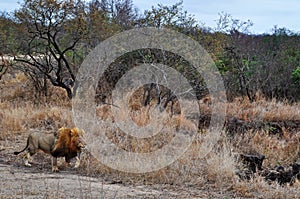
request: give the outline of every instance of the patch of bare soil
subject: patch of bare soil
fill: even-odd
[[[1,176],[0,189],[1,198],[125,198],[145,198],[150,197],[154,198],[162,196],[175,197],[179,195],[180,193],[169,191],[165,192],[162,190],[156,190],[152,187],[142,186],[135,187],[131,186],[124,186],[121,184],[110,184],[97,178],[86,177],[66,172],[55,173],[43,172],[37,172],[32,169],[19,168],[9,165],[0,164],[0,172]]]

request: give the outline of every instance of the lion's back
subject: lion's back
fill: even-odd
[[[32,147],[41,149],[42,150],[47,153],[51,153],[50,152],[55,142],[55,137],[53,133],[48,133],[34,132],[29,135],[29,142]]]

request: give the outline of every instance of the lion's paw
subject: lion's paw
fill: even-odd
[[[59,170],[57,166],[53,166],[52,168],[52,172],[59,172]]]
[[[27,161],[25,161],[25,166],[31,167],[32,165]]]

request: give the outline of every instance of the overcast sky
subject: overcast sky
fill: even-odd
[[[279,27],[285,27],[295,32],[300,32],[300,0],[183,0],[183,8],[189,12],[187,13],[193,14],[198,21],[210,27],[216,27],[216,21],[219,17],[218,13],[223,12],[231,14],[234,19],[238,19],[246,21],[251,20],[254,24],[251,29],[252,33],[263,33],[270,32],[275,24]],[[166,5],[172,5],[180,0],[133,0],[134,4],[142,14],[144,10],[150,9],[152,5],[156,5],[159,3]],[[0,0],[0,10],[12,11],[19,7],[17,2],[23,0]]]

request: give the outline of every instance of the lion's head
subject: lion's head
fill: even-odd
[[[82,149],[86,147],[85,136],[85,132],[82,130],[78,128],[67,128],[63,127],[58,130],[56,137],[56,141],[54,147],[52,151],[57,151],[61,153],[65,153],[68,152],[64,150],[68,150],[70,152],[78,152]]]
[[[82,130],[78,128],[72,128],[71,131],[71,140],[70,147],[71,151],[77,151],[82,149],[86,147],[85,136],[85,132]]]

